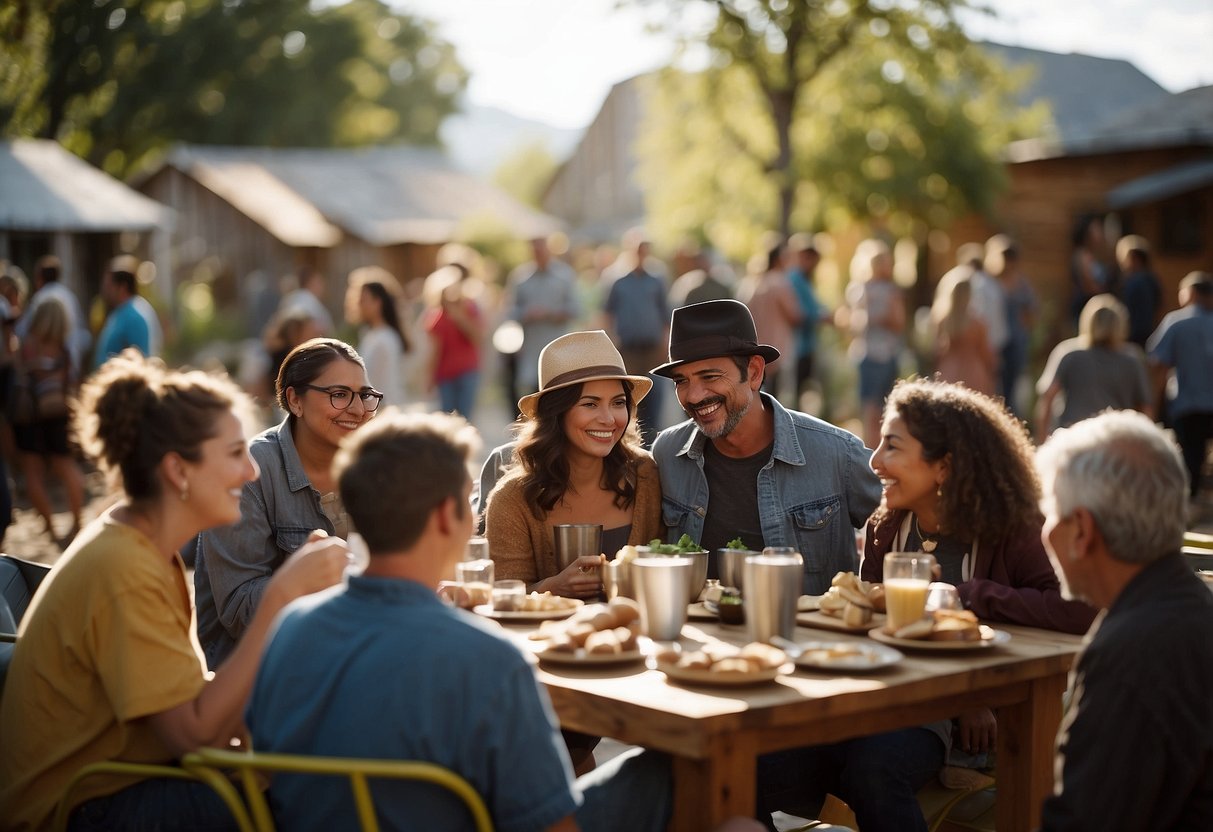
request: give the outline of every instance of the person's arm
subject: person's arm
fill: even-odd
[[[998,368],[998,359],[990,345],[987,325],[979,319],[974,318],[978,357],[980,362],[991,372],[996,372]]]
[[[1054,381],[1046,389],[1037,402],[1036,425],[1036,437],[1038,444],[1043,443],[1048,437],[1051,432],[1052,417],[1054,402],[1061,389],[1060,382]]]
[[[489,495],[480,499],[486,501],[484,530],[495,567],[495,576],[497,580],[520,579],[530,585],[539,579],[538,571],[527,518],[531,511],[523,499],[518,479],[512,478],[499,482]]]
[[[957,589],[963,604],[980,618],[1077,634],[1086,633],[1095,617],[1097,611],[1083,602],[1064,599],[1060,590],[1060,584],[1041,542],[1037,525],[1029,524],[1012,540],[996,544],[1004,547],[1004,563],[1009,583],[1001,583],[995,580],[975,578],[957,585]],[[979,547],[979,557],[995,556],[993,551],[982,553]]]
[[[794,287],[785,278],[779,294],[779,306],[782,315],[789,325],[796,328],[806,319],[806,311],[802,306]]]
[[[348,549],[341,539],[314,538],[306,544],[282,566],[269,582],[257,609],[237,646],[196,698],[146,718],[158,737],[173,754],[178,756],[205,746],[221,746],[241,732],[243,710],[248,698],[270,626],[277,614],[292,600],[330,586],[340,581],[349,559]]]

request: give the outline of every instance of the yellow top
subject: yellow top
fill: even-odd
[[[167,560],[137,529],[103,516],[84,529],[41,585],[24,617],[0,704],[0,828],[20,830],[45,828],[71,776],[85,764],[111,760],[146,763],[166,763],[173,757],[144,718],[196,698],[206,681],[204,660],[196,639],[192,606],[180,557]],[[74,803],[113,793],[136,783],[138,779],[98,775],[74,793]]]

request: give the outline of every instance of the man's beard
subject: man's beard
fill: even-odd
[[[711,439],[723,438],[730,434],[746,416],[752,402],[747,402],[744,406],[737,410],[730,409],[728,402],[724,397],[717,396],[712,399],[706,400],[693,407],[684,408],[684,412],[694,421],[701,432]],[[706,428],[695,416],[695,412],[704,406],[718,403],[726,410],[726,418],[719,428]]]

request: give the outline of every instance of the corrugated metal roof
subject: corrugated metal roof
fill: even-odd
[[[90,232],[142,231],[171,225],[172,211],[91,165],[50,140],[21,139],[0,143],[0,228],[8,230]]]
[[[174,148],[167,163],[194,177],[290,245],[330,245],[331,230],[341,229],[375,246],[409,243],[443,243],[455,238],[465,222],[476,217],[491,217],[521,238],[545,235],[562,227],[559,220],[525,206],[497,188],[470,175],[456,171],[439,151],[412,147],[388,147],[357,149],[287,149],[190,146]],[[221,191],[209,183],[222,181]]]

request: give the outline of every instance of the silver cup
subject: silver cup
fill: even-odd
[[[641,625],[644,633],[654,640],[665,641],[677,640],[686,621],[688,606],[687,600],[688,582],[695,565],[693,559],[677,556],[636,557],[629,565],[641,613]]]
[[[799,553],[787,554],[761,554],[748,556],[744,561],[745,611],[750,638],[754,641],[767,642],[775,635],[790,640],[794,634],[797,603],[802,583],[803,561]]]
[[[722,586],[736,588],[744,594],[743,585],[744,581],[743,568],[746,557],[761,553],[751,550],[722,548],[716,550],[718,561],[718,569]]]
[[[563,570],[581,556],[598,556],[602,549],[601,543],[603,528],[602,524],[562,524],[553,526],[554,549],[559,569]]]

